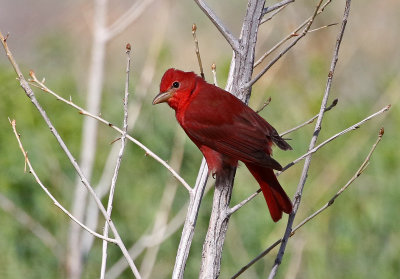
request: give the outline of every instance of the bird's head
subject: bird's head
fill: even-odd
[[[196,86],[196,83],[199,77],[193,72],[184,72],[176,69],[170,68],[164,74],[161,80],[160,87],[160,92],[153,100],[153,105],[161,103],[166,102],[174,109],[177,109],[188,100]]]

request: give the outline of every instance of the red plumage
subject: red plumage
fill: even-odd
[[[286,150],[291,149],[290,145],[280,137],[276,130],[266,121],[250,108],[230,93],[220,88],[208,83],[192,72],[185,72],[174,69],[170,69],[165,72],[160,84],[160,93],[153,99],[153,104],[166,102],[176,111],[176,119],[192,141],[196,144],[206,159],[210,172],[217,173],[223,171],[223,165],[237,166],[239,160],[244,163],[260,185],[272,218],[276,223],[282,216],[282,212],[292,213],[292,203],[279,183],[273,171],[282,169],[281,165],[270,156],[272,152],[271,147],[275,143],[279,148]]]

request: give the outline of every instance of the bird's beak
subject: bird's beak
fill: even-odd
[[[153,105],[158,104],[164,102],[166,102],[172,97],[173,93],[171,90],[169,90],[165,92],[161,92],[154,98],[152,103]]]

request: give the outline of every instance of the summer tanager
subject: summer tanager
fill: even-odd
[[[250,108],[230,93],[205,81],[193,72],[185,72],[175,69],[168,69],[162,78],[160,85],[160,93],[153,99],[153,105],[158,103],[167,102],[169,106],[175,110],[177,120],[186,133],[202,152],[206,160],[210,172],[217,175],[224,171],[224,166],[236,167],[239,160],[243,162],[260,185],[272,218],[276,223],[282,216],[282,212],[292,213],[292,203],[279,183],[273,171],[282,169],[281,165],[271,157],[273,143],[283,150],[288,150],[292,147],[283,139],[271,125]]]

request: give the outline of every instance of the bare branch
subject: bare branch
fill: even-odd
[[[286,5],[284,6],[283,6],[279,8],[275,11],[268,17],[263,19],[260,21],[260,25],[261,25],[270,20],[276,15],[282,11],[287,5]]]
[[[206,162],[204,158],[203,159],[197,177],[195,186],[191,192],[190,197],[186,218],[183,229],[176,257],[172,278],[177,279],[183,278],[184,271],[192,242],[194,234],[194,231],[200,206],[208,178],[208,167]]]
[[[216,65],[214,62],[211,67],[212,72],[213,76],[213,81],[215,86],[218,86],[217,78],[216,73]]]
[[[325,205],[298,224],[293,230],[290,235],[291,238],[296,232],[298,230],[308,222],[324,211],[330,206],[332,205],[336,198],[342,194],[364,171],[368,165],[371,158],[372,154],[381,140],[383,135],[383,128],[380,129],[377,141],[373,145],[368,155],[352,178],[329,200]],[[269,253],[270,251],[281,243],[282,239],[279,239],[262,252],[256,257],[251,261],[240,269],[236,274],[231,277],[231,279],[237,278],[245,271],[255,263]]]
[[[389,105],[371,115],[357,123],[334,135],[323,142],[317,146],[316,146],[304,154],[293,161],[282,168],[282,171],[277,172],[276,175],[278,176],[291,167],[304,159],[308,156],[314,153],[321,148],[330,142],[339,137],[349,132],[357,129],[366,122],[371,119],[389,110],[391,105]],[[257,191],[241,202],[234,206],[230,209],[229,214],[232,214],[249,202],[262,191],[259,188]]]
[[[156,232],[149,234],[144,235],[128,250],[132,258],[135,259],[142,253],[145,248],[150,248],[156,246],[160,244],[173,235],[182,225],[185,220],[185,215],[187,215],[186,218],[190,217],[186,223],[191,224],[190,222],[191,218],[189,214],[186,214],[188,208],[190,208],[194,205],[189,204],[195,202],[188,202],[182,206],[178,213],[170,220],[168,224],[160,228]],[[108,270],[106,274],[106,278],[113,279],[117,278],[123,272],[127,266],[126,262],[122,257]],[[209,191],[211,187],[207,187],[204,191],[204,195]],[[184,230],[182,230],[186,232],[185,236],[188,231],[185,227],[190,227],[187,225],[185,225]],[[183,243],[181,246],[183,247]]]
[[[132,258],[135,259],[147,248],[151,248],[160,244],[173,235],[182,225],[185,219],[186,211],[188,204],[186,203],[175,216],[171,219],[169,223],[162,227],[154,233],[146,234],[140,237],[136,242],[129,250],[129,252]],[[106,273],[106,278],[113,279],[118,278],[120,275],[128,266],[124,258],[120,258]]]
[[[270,6],[264,8],[262,12],[262,14],[263,16],[270,12],[271,12],[284,6],[286,6],[290,3],[294,2],[296,0],[284,0],[282,1],[277,3]]]
[[[332,23],[327,25],[326,25],[313,29],[309,30],[309,33],[321,30],[329,27],[338,25],[338,23]]]
[[[94,231],[93,231],[82,223],[77,219],[57,201],[57,200],[49,191],[44,185],[39,178],[36,173],[31,164],[26,151],[25,150],[20,139],[20,134],[17,132],[16,127],[16,121],[14,120],[10,120],[10,123],[19,145],[19,147],[23,154],[25,160],[25,164],[28,166],[29,172],[30,173],[32,174],[36,181],[42,189],[50,198],[53,202],[55,206],[62,210],[65,214],[80,226],[87,231],[93,235],[99,238],[112,243],[116,243],[118,242],[114,239],[109,238],[102,235]]]
[[[272,66],[300,40],[308,33],[311,26],[316,16],[323,12],[326,6],[331,3],[332,0],[329,0],[319,9],[321,5],[322,1],[320,1],[312,16],[310,17],[301,24],[291,33],[284,38],[268,51],[260,58],[257,61],[254,65],[254,67],[258,66],[263,60],[287,41],[295,36],[296,38],[289,46],[284,49],[258,74],[257,74],[255,78],[246,85],[246,87],[250,87],[269,70]],[[298,33],[304,26],[305,28],[300,36]]]
[[[320,112],[317,121],[311,141],[310,140],[309,150],[313,149],[315,145],[321,129],[321,125],[322,121],[325,111],[326,106],[329,96],[334,73],[338,59],[338,55],[341,43],[347,22],[348,15],[349,15],[351,0],[346,0],[346,4],[343,17],[341,29],[340,29],[336,43],[335,49],[333,55],[330,69],[327,81],[326,88],[321,104]],[[269,275],[268,279],[272,279],[274,278],[281,263],[292,228],[293,222],[300,204],[302,194],[307,177],[309,168],[311,161],[311,154],[306,157],[301,177],[296,191],[294,203],[293,208],[293,212],[289,216],[287,225],[280,248],[273,267]],[[307,31],[311,24],[304,30]],[[314,14],[314,18],[318,9],[318,7]],[[388,110],[390,108],[388,106],[384,111]],[[322,0],[321,0],[319,4],[320,5]],[[358,126],[354,128],[355,130]]]
[[[158,25],[155,29],[143,67],[140,72],[140,77],[135,87],[135,94],[129,103],[128,133],[133,130],[137,121],[150,86],[154,76],[157,63],[157,59],[158,55],[162,49],[165,33],[165,29],[167,25],[168,13],[166,15],[161,17],[158,21]],[[107,194],[113,174],[115,162],[119,152],[119,146],[114,144],[108,155],[99,180],[95,189],[96,194],[101,198]],[[97,207],[93,200],[90,199],[86,208],[86,224],[92,229],[97,227],[99,216]],[[82,255],[84,256],[88,254],[93,243],[94,238],[89,234],[83,234],[81,239],[82,247]]]
[[[112,128],[121,134],[123,134],[122,129],[114,125],[110,122],[106,120],[99,116],[93,114],[87,111],[81,107],[69,100],[67,100],[51,90],[36,78],[35,73],[31,70],[30,74],[33,84],[34,85],[39,88],[45,92],[49,93],[55,97],[59,100],[65,103],[78,110],[80,114],[88,116],[95,119],[104,124]],[[174,177],[188,190],[189,193],[192,189],[186,181],[162,159],[159,157],[142,143],[131,136],[126,134],[127,139],[135,144],[145,151],[147,156],[149,156],[153,158],[160,163],[171,172]]]
[[[198,61],[199,66],[200,70],[200,74],[203,79],[205,79],[202,63],[200,54],[198,40],[196,36],[196,32],[197,28],[196,24],[193,24],[192,27],[192,33],[195,45],[195,50]]]
[[[256,113],[260,113],[265,107],[269,105],[271,101],[271,97],[269,97],[263,104],[260,108],[260,109],[257,110]]]
[[[115,237],[116,242],[129,264],[133,273],[137,278],[141,278],[141,277],[135,265],[130,257],[128,252],[117,230],[112,221],[109,217],[104,207],[99,199],[96,195],[88,180],[82,171],[76,160],[66,145],[44,110],[38,101],[33,91],[24,77],[17,64],[11,52],[10,51],[2,33],[0,31],[0,39],[8,57],[19,79],[20,85],[23,89],[28,97],[39,112],[43,119],[58,142],[60,146],[66,155],[79,176],[83,185],[84,185],[92,197],[95,201],[104,217],[108,221],[111,228]]]
[[[111,183],[107,208],[107,215],[111,217],[112,210],[112,206],[113,202],[115,189],[120,167],[126,144],[126,138],[128,126],[128,104],[129,90],[130,62],[131,60],[130,55],[131,49],[131,45],[128,43],[126,46],[127,61],[126,70],[126,75],[125,90],[123,102],[123,109],[124,113],[123,122],[123,132],[121,138],[121,145],[113,175]],[[100,278],[104,279],[107,259],[107,242],[103,241],[103,248],[101,269]],[[108,222],[106,221],[104,225],[103,234],[107,238],[109,229]]]
[[[357,123],[342,131],[334,135],[326,140],[325,141],[309,150],[309,151],[290,163],[283,167],[282,171],[278,172],[278,175],[289,168],[290,167],[304,159],[314,153],[319,149],[333,140],[349,132],[357,129],[366,122],[371,119],[389,110],[391,106],[392,105],[388,105],[383,108],[375,113],[371,115]]]
[[[299,125],[284,132],[280,134],[281,137],[297,130],[309,124],[313,123],[313,121],[317,118],[319,114],[316,115],[310,119]],[[325,113],[326,112],[330,110],[337,105],[338,101],[338,99],[335,99],[331,104],[330,106],[325,109]]]
[[[224,37],[230,45],[231,46],[233,51],[238,53],[239,52],[240,52],[238,39],[232,34],[217,16],[211,8],[202,0],[194,0],[195,2],[199,7],[206,15],[216,27],[219,31]]]

